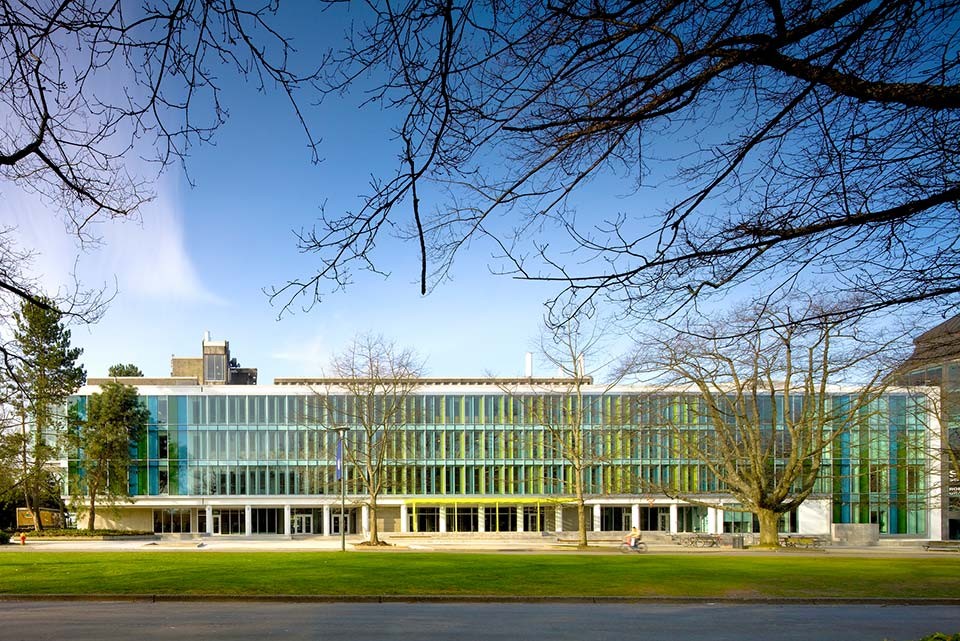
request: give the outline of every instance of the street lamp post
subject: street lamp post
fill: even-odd
[[[341,551],[345,552],[345,529],[346,525],[345,518],[345,477],[343,459],[343,454],[344,438],[347,428],[341,427],[336,430],[338,435],[337,456],[337,471],[340,481],[340,521],[339,525],[341,540]]]

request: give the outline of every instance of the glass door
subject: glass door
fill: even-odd
[[[313,516],[310,514],[299,514],[294,515],[293,532],[295,534],[313,534]]]
[[[338,536],[341,532],[350,533],[350,513],[348,512],[341,515],[338,510],[332,514],[332,534],[337,534]]]

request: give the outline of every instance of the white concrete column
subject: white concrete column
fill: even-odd
[[[674,503],[669,505],[669,531],[671,534],[675,534],[679,532],[678,515],[678,505]]]
[[[639,529],[640,527],[640,504],[634,503],[631,507],[631,527]]]
[[[331,507],[327,505],[322,506],[321,533],[324,536],[329,536],[332,531],[332,524]]]
[[[245,521],[245,536],[252,536],[252,506],[246,505],[244,509],[245,513],[244,515]]]
[[[592,530],[595,532],[599,532],[601,529],[601,507],[598,503],[597,505],[592,506],[593,516],[593,526]]]
[[[723,534],[723,509],[708,507],[708,523],[709,533],[714,534]]]
[[[831,531],[832,511],[832,503],[830,499],[807,499],[797,508],[798,534],[829,535]]]
[[[213,510],[212,506],[205,506],[206,527],[208,535],[213,535],[214,531],[213,514]]]
[[[361,509],[361,518],[362,532],[365,536],[369,531],[370,517],[370,513],[368,505],[363,505]]]
[[[447,532],[447,515],[446,506],[439,506],[439,522],[438,526],[439,532],[443,533]]]
[[[558,504],[555,506],[554,519],[554,526],[555,532],[559,533],[563,531],[563,513],[564,507],[562,504]]]
[[[478,509],[478,532],[485,532],[485,508],[481,505]]]
[[[198,518],[199,510],[191,510],[190,523],[190,531],[193,533],[198,533]]]
[[[292,536],[292,511],[290,505],[284,505],[283,511],[284,517],[284,534],[289,537]]]
[[[516,532],[524,532],[524,506],[517,506],[516,510],[517,512],[517,525]]]
[[[409,530],[409,522],[407,505],[403,502],[400,507],[400,533],[407,533]]]
[[[929,474],[926,487],[932,488],[928,495],[927,526],[929,539],[935,541],[943,540],[948,531],[944,532],[945,526],[949,526],[944,514],[944,508],[949,506],[949,496],[943,496],[949,489],[948,475],[943,468],[942,443],[949,435],[941,424],[938,411],[930,410],[925,414],[929,424],[928,432],[929,436],[928,441],[929,452],[927,456]],[[938,402],[933,404],[935,408],[940,406],[939,397]]]

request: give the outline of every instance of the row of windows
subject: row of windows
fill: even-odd
[[[532,532],[553,530],[555,526],[555,508],[540,506],[487,506],[483,510],[470,506],[450,506],[445,509],[446,530],[453,532],[477,532],[482,517],[485,532],[512,532],[517,530],[519,519],[523,518],[523,530]],[[875,523],[882,534],[924,534],[926,529],[923,503],[889,502],[874,501],[857,504],[840,503],[835,506],[835,523]],[[191,509],[153,510],[154,531],[158,533],[186,533],[191,531]],[[281,533],[285,531],[283,508],[253,508],[250,515],[251,533],[256,534]],[[408,510],[408,530],[414,532],[434,532],[440,530],[441,508],[434,506],[414,506]],[[707,532],[707,508],[700,506],[681,505],[677,507],[677,532]],[[624,531],[630,529],[632,521],[632,508],[623,506],[603,506],[600,511],[600,531]],[[245,532],[245,514],[243,509],[216,509],[212,528],[216,534],[240,534]],[[665,506],[639,507],[640,531],[670,531],[670,508]],[[726,508],[723,512],[723,532],[728,533],[759,532],[759,524],[755,515]],[[321,510],[298,509],[291,514],[291,531],[299,533],[313,533],[323,515]],[[796,511],[783,515],[778,530],[784,533],[796,532],[798,521]],[[198,532],[207,531],[205,510],[197,510]],[[588,529],[593,529],[593,510],[587,513]],[[305,516],[309,518],[307,531],[303,532]]]
[[[691,441],[711,438],[710,431],[697,429],[680,437],[670,429],[596,429],[583,431],[579,438],[572,431],[556,432],[545,428],[444,429],[426,430],[407,427],[378,435],[376,446],[383,448],[383,456],[388,460],[426,461],[431,460],[471,460],[534,459],[539,461],[562,460],[575,444],[582,447],[587,461],[647,461],[660,460],[678,462],[698,458],[686,450]],[[224,427],[215,429],[149,430],[135,455],[140,458],[235,462],[240,461],[308,461],[331,460],[336,447],[337,434],[328,430],[302,429],[246,429]],[[852,437],[842,440],[833,448],[837,460],[897,461],[922,464],[925,433],[893,435],[875,433],[876,445],[861,445]],[[786,457],[792,448],[786,435],[778,432],[777,457]],[[347,433],[348,451],[355,451],[364,436],[358,429]]]
[[[447,394],[443,395],[412,395],[400,398],[381,396],[371,398],[348,396],[258,395],[196,396],[148,396],[146,401],[154,423],[174,425],[312,425],[335,426],[356,424],[360,418],[406,425],[607,425],[611,426],[673,424],[708,425],[709,415],[699,397],[670,395],[584,395],[582,405],[575,395],[549,394],[514,396],[504,394],[488,395]],[[885,414],[888,422],[909,429],[918,429],[923,408],[919,397],[889,396],[861,412],[860,419],[878,420]],[[782,399],[759,399],[757,414],[763,423],[783,425],[786,418]],[[799,417],[803,409],[803,397],[793,396],[790,400],[791,417]],[[845,396],[831,398],[837,420],[843,419]],[[752,412],[751,408],[731,407],[719,408],[732,422],[738,410]]]
[[[334,477],[334,465],[204,465],[182,463],[135,465],[131,471],[131,494],[138,495],[317,495],[340,493],[340,483]],[[557,464],[529,464],[525,465],[387,465],[384,470],[384,493],[396,495],[570,495],[574,489],[573,467]],[[584,470],[585,493],[609,495],[659,493],[666,489],[689,494],[723,492],[723,488],[702,464],[662,464],[658,465],[615,465],[591,466]],[[862,496],[908,497],[912,500],[922,498],[926,480],[920,467],[863,466],[854,468],[851,476],[821,479],[814,488],[814,494],[830,494],[848,500]],[[346,465],[346,490],[352,494],[363,494],[364,488],[353,466]]]
[[[864,495],[850,500],[842,500],[834,499],[833,523],[870,523],[877,524],[881,534],[924,534],[926,530],[927,507],[922,497],[905,497],[899,496],[890,498],[883,496]]]
[[[521,523],[526,532],[553,531],[556,526],[556,508],[552,506],[448,506],[444,508],[413,504],[407,512],[407,527],[410,532],[437,532],[441,530],[441,514],[448,532],[479,532],[481,523],[485,532],[515,532]],[[192,509],[170,508],[153,510],[154,531],[158,533],[188,533],[192,531]],[[252,534],[281,534],[285,532],[283,508],[252,508],[250,512],[250,526]],[[601,506],[598,526],[601,531],[625,531],[632,527],[632,508],[625,506]],[[224,508],[213,510],[213,531],[218,534],[237,534],[245,532],[245,510]],[[707,532],[707,507],[680,505],[677,509],[677,532]],[[670,508],[662,506],[649,507],[641,506],[637,509],[641,531],[670,531]],[[291,509],[290,531],[297,534],[311,534],[318,531],[324,511],[315,509]],[[751,515],[727,511],[724,515],[724,532],[755,531],[744,528]],[[796,532],[796,513],[792,512],[784,517],[780,530],[786,532]],[[196,510],[199,531],[206,531],[206,511]],[[593,510],[585,514],[588,530],[594,529]],[[338,513],[332,513],[331,531],[338,532]]]
[[[267,466],[227,465],[211,466],[182,465],[178,466],[136,466],[131,473],[131,495],[337,495],[340,491],[340,481],[334,479],[333,466]],[[468,495],[569,495],[572,481],[570,470],[561,466],[530,465],[520,466],[423,466],[386,467],[383,493],[390,495],[428,495],[445,494]],[[620,494],[638,491],[634,469],[616,469],[593,468],[585,472],[585,485],[588,492]],[[348,466],[345,473],[345,490],[351,494],[363,494],[365,487],[353,468]]]

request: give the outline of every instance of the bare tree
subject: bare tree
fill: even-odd
[[[811,494],[822,471],[824,458],[840,435],[878,411],[876,403],[886,388],[881,369],[871,366],[870,357],[884,348],[846,323],[831,318],[830,309],[801,306],[797,316],[827,317],[825,321],[796,323],[789,309],[777,312],[747,308],[723,317],[686,326],[683,332],[669,330],[645,338],[645,345],[636,360],[658,374],[664,390],[651,398],[649,411],[668,430],[674,454],[698,462],[719,484],[717,489],[735,496],[744,509],[758,516],[761,546],[778,546],[778,521],[782,515],[795,509]],[[844,389],[842,400],[838,399],[838,384],[861,381]],[[661,487],[667,494],[678,495],[677,487]],[[681,498],[697,501],[695,489]]]
[[[563,324],[553,322],[547,317],[539,341],[539,355],[548,367],[558,372],[560,379],[551,379],[548,385],[534,384],[530,386],[521,384],[501,385],[501,390],[511,398],[524,404],[524,413],[534,424],[542,427],[550,437],[545,439],[544,455],[548,458],[560,458],[570,468],[570,475],[557,480],[563,483],[573,497],[577,512],[578,548],[587,547],[586,472],[593,466],[603,462],[604,456],[591,440],[597,437],[597,426],[591,423],[591,417],[600,415],[599,398],[615,385],[619,378],[599,389],[594,386],[594,375],[608,367],[612,361],[607,360],[606,347],[609,342],[609,325],[599,320],[577,317]]]
[[[369,512],[369,545],[380,545],[377,521],[378,498],[386,487],[387,479],[388,450],[396,432],[405,425],[405,407],[407,398],[413,393],[424,370],[423,362],[416,353],[408,349],[401,349],[381,336],[366,334],[355,337],[348,347],[332,358],[330,366],[333,377],[324,380],[326,387],[313,389],[320,402],[325,406],[333,428],[347,427],[342,452],[344,459],[359,477],[366,493]]]
[[[298,105],[298,93],[314,81],[316,65],[301,71],[295,68],[291,42],[271,26],[278,8],[277,2],[237,3],[232,0],[180,0],[173,2],[123,2],[30,0],[0,0],[0,183],[5,194],[19,189],[36,196],[62,218],[66,229],[84,245],[97,240],[93,228],[98,221],[138,216],[138,209],[152,198],[150,187],[153,177],[137,170],[146,158],[150,174],[185,159],[196,145],[207,142],[228,115],[221,101],[221,84],[225,71],[241,75],[261,90],[279,90],[289,98],[294,115],[304,128],[314,162],[317,140],[309,130]],[[75,321],[92,322],[98,319],[110,297],[76,282],[56,292],[47,292],[29,272],[33,249],[18,244],[14,227],[0,225],[0,378],[26,395],[30,391],[17,372],[38,366],[9,338],[13,332],[13,313],[26,303]]]
[[[419,253],[423,289],[445,275],[456,255],[478,237],[487,236],[504,258],[503,269],[521,278],[556,282],[562,298],[581,302],[608,296],[636,316],[667,318],[712,294],[746,283],[758,285],[758,299],[818,281],[833,293],[866,292],[848,312],[855,314],[920,302],[945,311],[959,299],[960,287],[957,162],[960,136],[958,2],[759,0],[708,5],[690,0],[662,2],[524,2],[427,0],[396,4],[369,3],[344,46],[331,55],[327,91],[338,93],[369,80],[373,68],[383,81],[367,93],[371,106],[399,111],[397,170],[375,179],[356,211],[328,211],[314,230],[300,235],[300,249],[319,255],[319,269],[273,292],[287,303],[301,294],[309,306],[327,289],[346,285],[354,268],[378,269],[377,238],[399,225]],[[573,199],[596,175],[622,175],[627,189],[646,190],[619,210],[576,215]],[[556,241],[557,227],[567,231],[569,244]]]
[[[216,129],[224,123],[228,114],[221,100],[221,75],[229,71],[251,79],[260,90],[279,90],[289,98],[295,116],[303,126],[315,161],[317,146],[298,105],[298,92],[313,81],[316,67],[300,72],[294,67],[291,42],[272,27],[278,3],[240,4],[230,0],[180,0],[176,2],[99,2],[95,0],[72,2],[0,0],[0,79],[0,182],[37,195],[64,218],[65,227],[83,242],[93,239],[92,223],[98,220],[133,216],[150,197],[151,176],[138,175],[135,165],[147,158],[158,170],[184,159],[195,145],[209,141]],[[31,248],[16,247],[10,228],[0,228],[0,298],[15,306],[25,300],[39,305],[44,299],[39,287],[20,269]],[[77,291],[46,297],[61,313],[75,313],[87,319],[99,308],[96,293]]]

